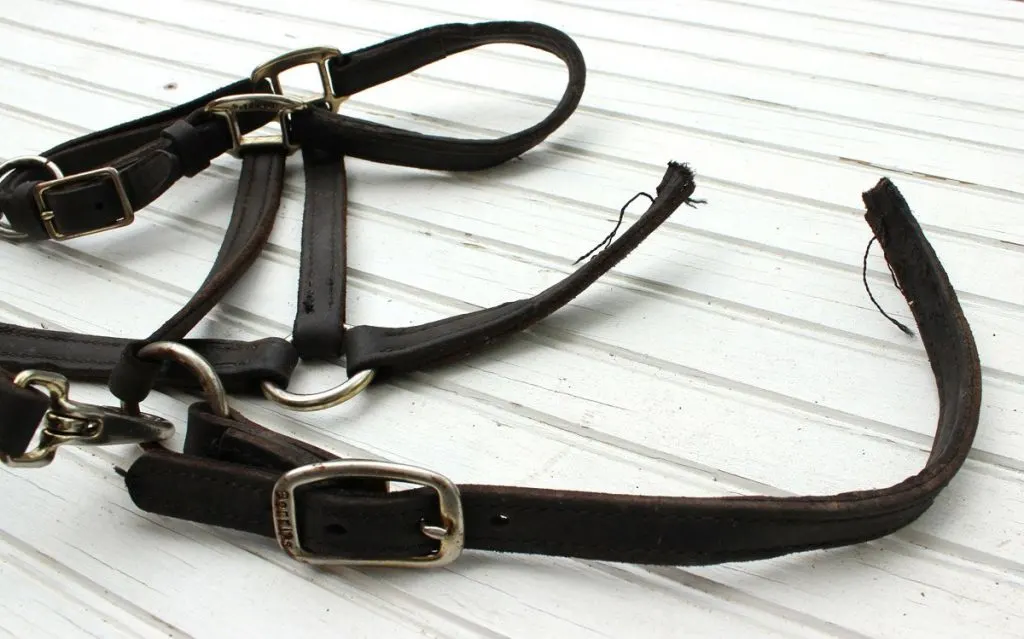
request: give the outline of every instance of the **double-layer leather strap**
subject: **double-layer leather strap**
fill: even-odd
[[[981,388],[980,365],[973,337],[944,269],[900,193],[889,180],[883,179],[864,195],[866,218],[880,242],[914,314],[938,385],[940,410],[931,454],[922,471],[888,488],[818,496],[696,498],[618,494],[482,485],[458,486],[465,516],[465,548],[659,564],[704,564],[757,559],[860,542],[891,533],[919,517],[960,468],[972,444],[980,410]],[[284,470],[333,456],[262,428],[236,414],[231,419],[214,417],[198,404],[190,411],[190,432],[184,454],[161,450],[146,453],[130,468],[125,479],[133,501],[145,511],[271,536],[275,532],[271,505],[274,486]],[[439,525],[437,494],[425,488],[386,494],[372,486],[353,488],[326,483],[310,485],[298,495],[298,533],[302,546],[314,554],[361,559],[402,558],[431,552],[438,544],[421,532],[420,523]],[[302,448],[301,460],[284,452]]]
[[[140,359],[136,353],[147,343],[162,341],[177,341],[183,339],[230,289],[253,263],[262,251],[269,237],[279,206],[283,185],[285,154],[279,150],[261,150],[245,153],[232,216],[219,252],[206,279],[189,301],[174,315],[145,340],[130,345],[125,349],[121,360],[111,373],[109,384],[111,392],[124,402],[137,404],[143,400],[154,386],[162,366],[160,362]]]
[[[546,317],[572,300],[623,259],[685,202],[689,201],[695,189],[694,175],[686,165],[671,162],[656,190],[657,195],[646,212],[612,243],[567,277],[535,296],[413,327],[391,328],[368,326],[353,327],[346,334],[347,367],[350,376],[367,369],[375,369],[381,374],[422,369],[469,353],[514,332],[521,331]]]
[[[381,163],[428,169],[450,171],[480,170],[501,164],[533,148],[563,124],[576,108],[584,92],[586,71],[584,59],[575,42],[564,33],[546,25],[529,22],[489,22],[477,24],[448,24],[416,31],[330,60],[328,66],[336,96],[348,96],[406,74],[451,55],[489,44],[518,44],[532,47],[555,55],[567,65],[568,81],[560,101],[543,120],[524,130],[495,139],[467,139],[423,134],[317,109],[297,112],[292,119],[292,138],[303,146]]]
[[[65,236],[107,228],[125,215],[117,185],[123,186],[133,214],[151,203],[182,177],[194,175],[209,165],[211,160],[232,148],[232,140],[224,123],[212,115],[203,113],[203,107],[215,98],[259,91],[250,80],[246,79],[225,86],[189,102],[152,115],[83,136],[44,151],[41,155],[59,168],[65,176],[74,176],[105,167],[116,168],[118,178],[99,174],[85,181],[56,186],[44,193],[45,208],[52,214],[51,225]],[[55,178],[44,166],[17,168],[0,180],[0,208],[14,231],[25,235],[27,240],[43,240],[51,238],[34,192],[38,184]],[[268,122],[273,116],[261,113],[241,114],[241,128],[250,131]]]
[[[346,294],[346,247],[347,191],[344,156],[306,148],[302,154],[305,177],[305,203],[302,228],[298,295],[292,340],[297,354],[304,360],[332,360],[344,355],[344,329]]]

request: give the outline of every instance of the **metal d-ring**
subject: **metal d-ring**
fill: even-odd
[[[375,369],[367,369],[357,373],[342,383],[332,388],[319,392],[307,394],[299,394],[290,392],[267,379],[261,383],[262,392],[266,398],[282,406],[299,411],[313,411],[331,408],[347,401],[362,392],[372,381],[376,373]]]
[[[220,378],[208,361],[192,349],[177,342],[165,341],[158,341],[146,345],[138,350],[137,356],[142,359],[167,359],[172,360],[188,368],[198,378],[206,400],[215,415],[226,418],[230,417],[230,409],[226,391]],[[131,408],[138,411],[138,404],[129,407],[122,403],[123,408],[127,411]]]
[[[40,166],[48,170],[52,175],[54,179],[61,179],[65,176],[56,164],[44,157],[38,156],[18,156],[10,159],[0,164],[0,181],[11,171],[18,168],[26,168]],[[0,238],[11,240],[21,240],[27,238],[27,234],[15,230],[7,223],[2,221],[3,215],[0,211]]]

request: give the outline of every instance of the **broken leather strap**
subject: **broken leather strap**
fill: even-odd
[[[685,202],[689,202],[695,188],[694,175],[687,165],[670,162],[656,190],[656,196],[646,212],[613,242],[568,276],[535,296],[417,326],[398,328],[355,326],[346,331],[346,364],[350,377],[364,370],[375,369],[378,375],[422,369],[466,355],[504,336],[526,329],[568,303],[612,268],[642,242]]]
[[[761,559],[795,552],[828,548],[871,540],[899,530],[922,514],[958,471],[970,450],[978,423],[981,397],[980,365],[973,336],[943,267],[899,191],[887,178],[863,195],[868,222],[879,241],[915,317],[937,384],[940,405],[938,422],[930,456],[921,472],[887,488],[817,496],[696,498],[587,492],[490,485],[463,485],[456,487],[464,519],[464,548],[542,554],[637,563],[689,565]],[[279,495],[274,490],[283,473],[298,466],[335,459],[332,455],[263,428],[234,413],[229,419],[210,414],[202,403],[191,408],[184,454],[151,448],[127,470],[126,483],[135,505],[153,513],[274,537]],[[390,493],[372,484],[356,488],[324,480],[295,490],[295,537],[309,554],[356,560],[376,560],[430,554],[439,544],[425,534],[422,525],[441,526],[438,494],[426,487]]]

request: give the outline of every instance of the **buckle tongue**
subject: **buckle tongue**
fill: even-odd
[[[148,414],[128,415],[118,408],[99,406],[72,401],[68,396],[69,382],[63,375],[41,370],[25,370],[14,378],[13,383],[21,387],[36,386],[43,388],[49,395],[50,407],[44,416],[37,446],[32,450],[14,457],[0,453],[0,461],[11,466],[35,468],[45,466],[53,461],[58,447],[63,445],[98,446],[151,442],[165,440],[174,434],[173,424],[162,418]]]
[[[276,538],[282,549],[295,560],[316,565],[354,565],[408,567],[439,567],[452,563],[461,553],[465,544],[465,533],[463,511],[459,490],[451,480],[430,470],[401,464],[370,460],[336,460],[299,467],[282,475],[273,488],[271,505]],[[326,480],[352,476],[378,478],[421,485],[432,488],[437,492],[441,519],[441,526],[420,523],[420,530],[426,536],[439,542],[439,547],[434,553],[415,557],[388,559],[364,559],[316,555],[303,548],[300,542],[295,494],[295,489],[301,486]]]

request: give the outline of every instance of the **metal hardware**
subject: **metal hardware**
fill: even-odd
[[[69,384],[68,379],[62,375],[43,370],[24,370],[12,380],[20,387],[37,386],[45,390],[50,397],[50,407],[44,416],[38,444],[34,449],[16,457],[0,454],[0,461],[11,466],[35,468],[45,466],[53,461],[57,448],[62,445],[96,446],[139,443],[165,440],[174,434],[174,425],[158,416],[143,414],[129,417],[119,409],[75,402],[68,398]]]
[[[241,147],[274,147],[283,148],[290,154],[297,150],[299,146],[290,144],[288,132],[288,116],[296,111],[306,108],[306,104],[294,98],[281,95],[255,93],[224,96],[213,100],[204,107],[204,111],[221,116],[227,121],[233,144],[229,154],[239,158]],[[238,112],[262,111],[275,113],[281,130],[280,134],[268,134],[243,136],[238,119]]]
[[[294,559],[306,563],[318,565],[355,565],[409,567],[439,567],[452,563],[461,553],[465,544],[465,534],[462,504],[458,487],[446,477],[426,469],[400,464],[369,460],[338,460],[307,465],[288,472],[280,477],[273,489],[272,506],[275,534],[280,547]],[[359,559],[314,555],[301,546],[294,490],[301,486],[330,479],[353,476],[378,478],[421,485],[435,489],[438,495],[441,526],[434,526],[421,523],[420,528],[424,535],[440,542],[437,551],[427,555],[396,559]]]
[[[134,222],[134,211],[119,172],[115,167],[102,167],[96,169],[40,183],[35,186],[34,195],[45,228],[50,238],[59,241],[64,241],[126,226]],[[71,233],[65,233],[56,228],[54,212],[48,208],[45,199],[46,192],[57,187],[91,181],[97,178],[105,178],[110,180],[114,187],[118,196],[122,211],[121,217],[108,225],[94,229]]]
[[[260,386],[264,396],[271,401],[288,408],[299,411],[313,411],[331,408],[347,401],[362,392],[372,381],[376,371],[371,368],[357,373],[337,386],[323,391],[307,394],[292,393],[270,381],[263,381]]]
[[[63,174],[56,164],[44,157],[38,156],[18,156],[10,159],[0,164],[0,181],[11,171],[18,168],[30,168],[36,166],[40,166],[49,171],[53,178],[59,179],[64,177]],[[19,240],[27,238],[27,234],[15,230],[7,223],[0,221],[0,237],[9,240]],[[2,219],[2,213],[0,213],[0,219]]]
[[[340,50],[330,47],[313,47],[293,51],[277,57],[254,69],[251,75],[251,81],[256,85],[267,79],[274,94],[283,95],[283,89],[279,77],[282,72],[300,65],[315,63],[317,66],[324,94],[318,98],[304,103],[309,106],[320,104],[327,106],[332,112],[337,112],[341,104],[349,96],[336,96],[327,64],[330,59],[341,56]]]
[[[188,368],[198,379],[206,400],[214,414],[227,418],[232,416],[225,389],[221,380],[214,369],[207,360],[192,349],[180,343],[168,341],[159,341],[147,344],[138,350],[137,357],[144,359],[165,359],[174,361]],[[122,402],[122,409],[130,414],[137,414],[140,406],[136,403],[129,404]]]

